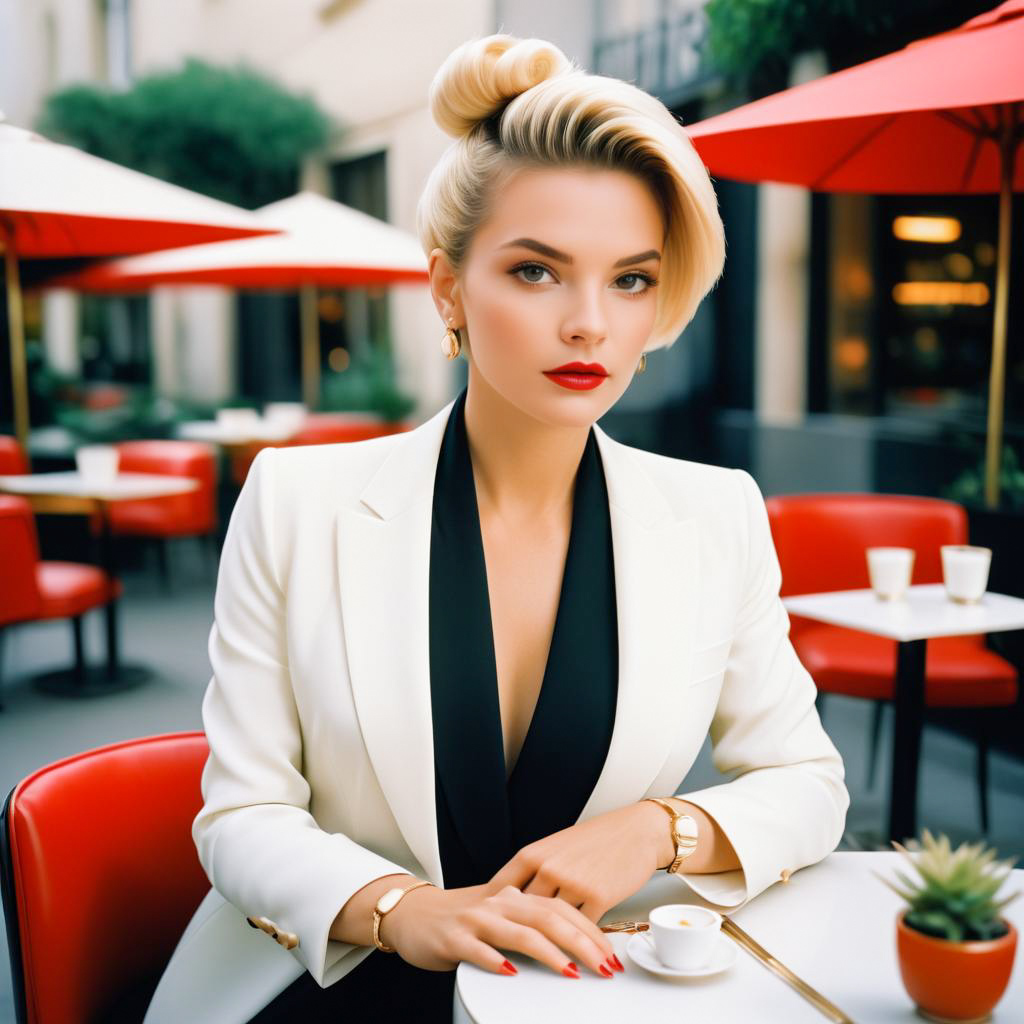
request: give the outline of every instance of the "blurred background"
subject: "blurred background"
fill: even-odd
[[[497,31],[550,39],[588,70],[630,80],[662,99],[685,126],[788,87],[899,49],[912,40],[956,27],[994,2],[829,0],[442,0],[0,0],[0,109],[8,123],[248,210],[311,191],[410,232],[423,183],[449,140],[432,124],[426,89],[441,62],[460,42]],[[972,542],[994,548],[991,589],[1024,597],[1024,345],[1020,288],[1024,244],[1012,256],[1000,505],[985,507],[982,480],[996,257],[996,196],[827,193],[781,185],[715,180],[728,242],[724,275],[678,343],[656,354],[601,426],[626,443],[672,456],[749,469],[765,493],[853,491],[950,497],[967,507]],[[422,283],[281,290],[189,285],[107,295],[46,286],[49,279],[87,266],[80,258],[22,262],[33,472],[69,468],[83,443],[180,437],[183,424],[215,419],[219,410],[305,400],[310,412],[405,430],[432,415],[462,388],[466,366],[440,355],[441,323]],[[210,672],[204,647],[212,616],[213,576],[210,554],[179,539],[171,545],[172,585],[153,572],[149,548],[126,537],[122,543],[124,645],[128,656],[144,657],[154,676],[145,687],[85,702],[55,701],[28,684],[41,669],[72,655],[63,623],[10,630],[2,667],[6,710],[0,714],[0,784],[4,796],[23,775],[56,757],[127,736],[200,727],[199,704]],[[977,834],[972,731],[954,716],[935,716],[923,747],[921,820],[956,835]],[[1019,700],[985,733],[992,741],[992,834],[1005,852],[1024,852],[1024,723]],[[823,719],[848,762],[852,830],[877,826],[884,813],[884,786],[864,782],[868,702],[837,697]],[[36,516],[43,557],[80,557],[90,531],[67,516]],[[252,452],[221,450],[218,520],[221,532]],[[7,310],[0,309],[0,434],[14,434]],[[1024,660],[1018,633],[988,641],[1020,670]],[[714,777],[706,748],[694,773],[697,786]],[[1024,204],[1016,202],[1012,235],[1024,241]],[[99,653],[100,625],[90,623],[85,641]],[[0,1022],[8,1007],[0,969]]]

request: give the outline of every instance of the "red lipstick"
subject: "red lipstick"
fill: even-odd
[[[571,390],[590,390],[599,386],[608,375],[604,367],[598,363],[586,364],[579,362],[573,362],[562,366],[550,371],[544,371],[544,375],[561,386]]]

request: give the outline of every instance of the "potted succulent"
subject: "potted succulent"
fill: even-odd
[[[894,841],[893,845],[907,858],[919,877],[913,879],[897,870],[898,885],[882,877],[882,881],[908,902],[910,908],[900,912],[897,919],[897,946],[900,970],[905,988],[926,1020],[943,1022],[979,1022],[989,1020],[989,1014],[1004,993],[1010,978],[1017,942],[1017,930],[1000,912],[1019,892],[997,901],[996,894],[1008,877],[1016,858],[995,862],[996,851],[979,842],[952,849],[948,836],[935,837],[925,828],[922,842],[911,838],[905,847]]]

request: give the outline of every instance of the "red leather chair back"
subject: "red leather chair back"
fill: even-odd
[[[29,472],[28,464],[21,446],[16,438],[5,435],[0,435],[0,475],[14,475],[25,474]]]
[[[12,967],[19,958],[22,971],[12,971],[20,1019],[30,1024],[77,1024],[118,1019],[110,1007],[123,1001],[125,992],[141,990],[143,1009],[189,918],[209,888],[190,835],[191,823],[201,806],[200,777],[209,749],[203,733],[182,733],[131,740],[80,754],[42,768],[18,784],[10,795],[3,817],[4,905],[12,947]]]
[[[333,416],[329,414],[315,414],[308,417],[300,430],[289,442],[289,446],[361,441],[405,431],[411,428],[405,423],[387,422],[368,417],[364,420],[350,416]]]
[[[115,502],[110,507],[110,522],[112,530],[132,531],[138,524],[152,522],[155,532],[182,536],[210,533],[216,527],[216,492],[217,470],[215,452],[205,443],[180,440],[140,440],[119,443],[117,447],[120,454],[119,469],[125,472],[149,473],[196,479],[200,485],[197,490],[186,494],[134,502]]]
[[[0,495],[0,562],[3,566],[2,579],[0,586],[0,627],[11,623],[30,620],[36,617],[41,607],[41,599],[36,576],[36,569],[39,559],[38,544],[34,517],[28,502],[19,496]]]
[[[951,501],[913,496],[851,493],[772,496],[766,502],[771,529],[782,572],[782,596],[864,588],[870,586],[865,550],[872,546],[908,547],[916,550],[912,582],[918,584],[942,582],[940,545],[967,543],[967,516],[963,507]],[[794,616],[793,627],[795,632],[807,624]]]

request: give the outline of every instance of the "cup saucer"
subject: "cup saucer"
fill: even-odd
[[[671,968],[664,965],[658,958],[653,945],[653,940],[647,938],[645,933],[637,933],[627,942],[626,951],[629,957],[639,966],[650,972],[664,977],[679,978],[700,977],[712,975],[728,969],[735,962],[737,954],[737,946],[724,935],[720,935],[710,962],[700,967],[684,969]]]

